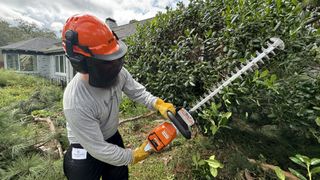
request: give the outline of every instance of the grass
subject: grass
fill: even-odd
[[[316,144],[306,144],[299,146],[290,141],[276,137],[270,137],[254,130],[246,124],[239,124],[234,120],[230,125],[233,129],[222,129],[212,138],[207,137],[199,133],[196,128],[192,128],[194,136],[191,140],[187,140],[179,135],[166,149],[159,153],[153,153],[145,160],[134,165],[129,165],[130,179],[136,180],[153,179],[167,180],[176,179],[213,179],[206,164],[197,166],[198,161],[208,159],[211,155],[215,155],[217,160],[224,164],[224,168],[220,169],[216,179],[244,179],[244,173],[249,172],[257,179],[276,179],[274,172],[265,172],[258,166],[251,164],[247,159],[249,158],[279,166],[283,169],[290,167],[296,168],[296,166],[290,162],[289,157],[297,153],[305,153],[309,152],[308,156],[316,158],[320,151]],[[7,122],[12,123],[8,128],[1,130],[1,142],[10,144],[13,148],[8,157],[13,151],[24,152],[23,147],[14,143],[26,144],[25,140],[32,142],[32,138],[45,137],[48,133],[48,127],[44,124],[36,124],[29,121],[21,122],[21,114],[15,115],[16,111],[19,106],[11,104],[23,104],[22,110],[26,112],[33,112],[38,115],[50,116],[56,125],[57,131],[61,134],[58,138],[65,150],[68,146],[64,117],[62,111],[61,96],[62,92],[60,88],[55,86],[49,85],[47,81],[37,77],[17,75],[7,71],[0,70],[0,105],[1,103],[0,112],[5,109],[10,111],[0,113],[7,113],[7,116],[0,116],[0,127],[4,128]],[[122,135],[126,148],[136,149],[146,138],[149,132],[163,121],[159,113],[146,118],[124,123],[120,125],[119,130]],[[34,160],[49,162],[43,165],[47,167],[54,165],[52,169],[48,168],[46,179],[63,179],[62,161],[54,157],[50,154],[45,155],[41,152],[33,151]],[[121,119],[132,117],[148,113],[150,111],[142,105],[133,102],[125,96],[120,107],[121,114],[120,115]],[[12,159],[9,167],[14,167],[14,163],[18,161],[27,161],[30,159],[30,148],[23,155],[16,155],[17,159]],[[8,153],[9,148],[4,151],[1,148],[8,148],[3,144],[0,146],[1,153]],[[0,164],[0,175],[3,170],[4,160]],[[5,173],[7,174],[14,173],[17,169],[13,168],[12,172]],[[43,106],[42,101],[51,101]],[[195,160],[196,154],[199,154],[199,159]],[[33,108],[25,108],[30,105]],[[32,162],[24,164],[28,166]],[[13,119],[8,121],[8,117]]]

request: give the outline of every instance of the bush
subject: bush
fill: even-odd
[[[224,90],[223,94],[216,99],[217,103],[222,102],[222,108],[233,113],[233,117],[238,117],[259,126],[270,125],[276,125],[296,136],[303,135],[308,138],[314,138],[319,130],[315,123],[315,119],[320,115],[319,106],[320,89],[319,78],[319,72],[320,30],[316,28],[317,23],[309,24],[310,20],[316,16],[318,9],[293,0],[277,1],[245,1],[241,0],[237,1],[209,1],[193,0],[187,8],[183,4],[179,4],[176,10],[168,9],[167,13],[160,13],[150,22],[138,29],[137,33],[127,40],[129,46],[127,66],[137,80],[143,84],[154,94],[170,101],[179,106],[186,100],[190,105],[200,96],[225,77],[237,66],[253,55],[261,48],[270,37],[279,37],[285,42],[286,48],[276,56],[259,71],[245,77],[244,81],[236,81],[234,85]],[[203,126],[211,126],[208,120],[198,118]]]

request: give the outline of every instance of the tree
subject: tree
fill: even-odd
[[[38,37],[44,37],[53,38],[53,39],[57,38],[53,31],[52,31],[48,29],[43,29],[39,27],[35,24],[31,24],[27,22],[20,19],[16,19],[17,25],[13,26],[9,24],[9,23],[2,19],[0,19],[0,46],[8,45],[8,44],[33,38]]]

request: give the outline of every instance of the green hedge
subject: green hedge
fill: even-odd
[[[208,1],[194,0],[186,7],[180,3],[175,10],[168,8],[166,13],[160,13],[151,21],[142,27],[139,27],[137,33],[127,39],[129,50],[127,58],[127,67],[137,80],[146,86],[149,91],[158,96],[172,102],[176,105],[181,105],[186,100],[190,105],[203,94],[209,90],[213,84],[218,82],[231,72],[234,68],[247,59],[263,46],[270,37],[280,37],[285,43],[286,47],[284,51],[278,51],[276,56],[272,59],[258,71],[246,77],[244,81],[237,81],[223,93],[220,97],[216,98],[216,102],[222,102],[224,109],[233,112],[234,116],[253,122],[260,126],[265,125],[276,125],[298,135],[302,134],[306,137],[319,138],[319,128],[314,121],[320,116],[320,80],[319,76],[320,52],[320,38],[319,22],[308,24],[312,19],[319,16],[318,9],[296,0],[274,0],[260,1],[252,0],[246,1],[242,0]],[[210,122],[203,119],[202,126],[209,126]]]

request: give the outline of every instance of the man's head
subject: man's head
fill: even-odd
[[[92,15],[86,14],[79,15],[75,15],[69,18],[64,25],[62,33],[63,47],[66,53],[66,55],[70,61],[74,69],[79,72],[85,74],[89,73],[89,84],[96,87],[107,87],[115,81],[123,65],[123,60],[127,51],[127,47],[105,23]]]

